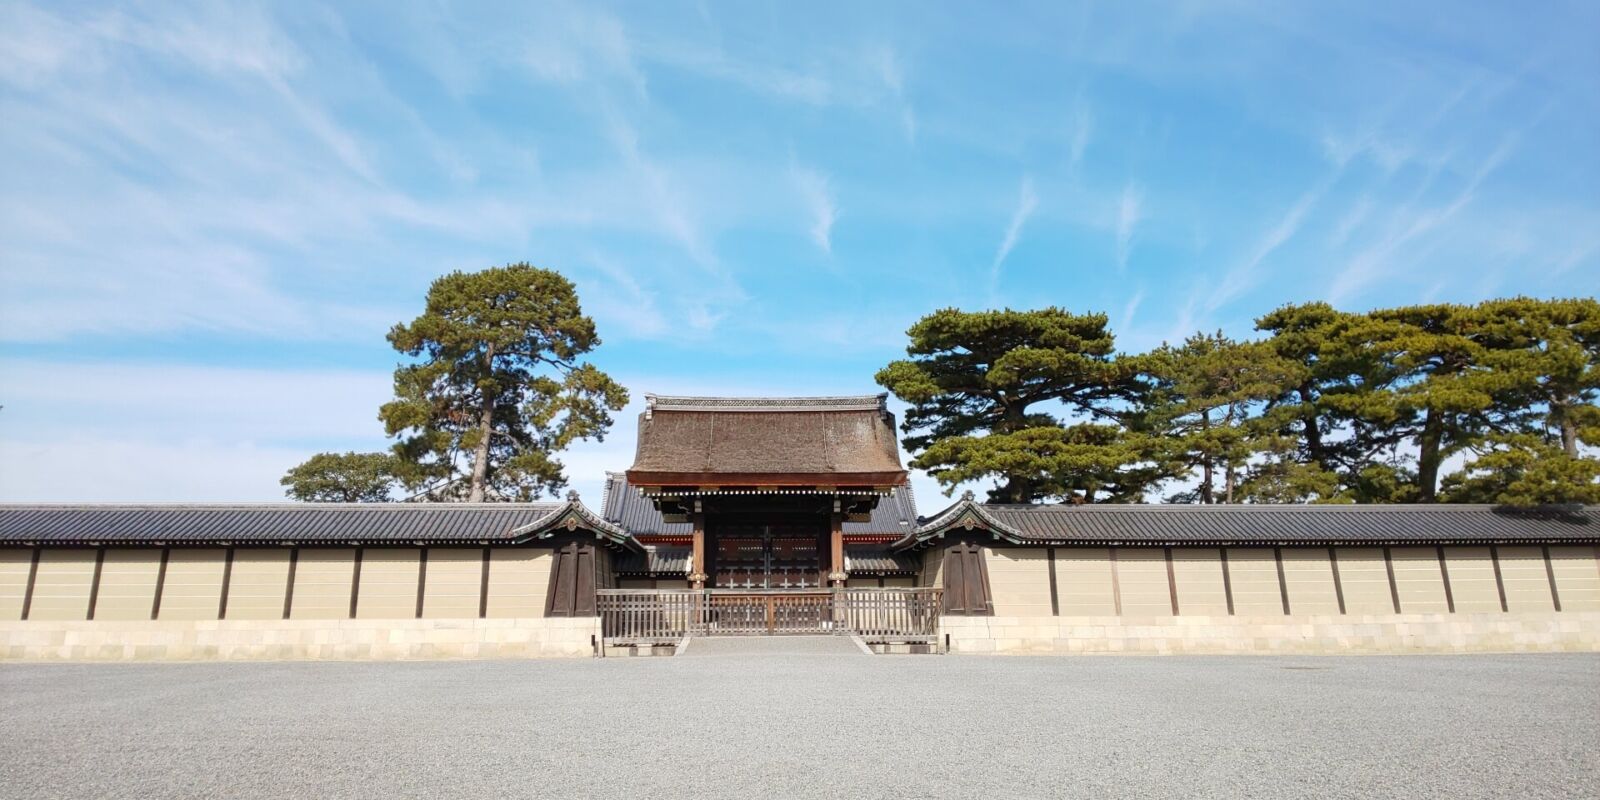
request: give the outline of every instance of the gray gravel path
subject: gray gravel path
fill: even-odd
[[[1011,658],[823,655],[712,655],[704,657],[521,662],[0,665],[0,793],[8,797],[919,797],[1600,797],[1600,657],[1582,655],[1301,658],[1214,657]]]

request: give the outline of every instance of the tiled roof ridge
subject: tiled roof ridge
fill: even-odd
[[[984,528],[995,538],[1014,544],[1050,542],[1152,542],[1175,543],[1220,542],[1418,542],[1534,541],[1551,539],[1588,542],[1600,536],[1594,525],[1595,506],[1565,505],[1519,508],[1482,504],[1253,505],[1121,504],[1049,505],[978,503],[969,491],[953,504],[922,522],[918,529],[894,543],[895,550],[920,546],[948,530]],[[1387,518],[1407,522],[1374,530],[1369,523]],[[1198,520],[1234,526],[1226,530],[1199,524]]]
[[[677,396],[646,394],[647,414],[657,411],[712,411],[735,412],[787,411],[886,411],[887,393],[870,395],[774,396],[739,397],[729,396]]]
[[[298,510],[316,511],[347,510],[380,511],[441,511],[471,509],[554,509],[566,505],[562,500],[524,502],[245,502],[175,502],[171,503],[93,502],[0,503],[0,509],[37,509],[44,510],[67,509],[100,510],[273,510],[277,511]]]
[[[1359,512],[1382,513],[1400,511],[1404,512],[1489,511],[1514,514],[1519,513],[1594,508],[1581,505],[1554,505],[1526,508],[1519,508],[1483,503],[1306,504],[1278,503],[1187,504],[1179,503],[1128,503],[1056,504],[980,503],[981,508],[1009,511],[1083,512],[1110,511],[1127,513],[1137,511],[1157,511],[1165,513],[1194,512],[1259,511],[1273,513],[1296,511],[1329,512]]]

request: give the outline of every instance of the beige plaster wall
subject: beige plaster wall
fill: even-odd
[[[553,555],[550,549],[496,547],[491,549],[491,560],[487,616],[491,618],[516,618],[543,617],[546,604],[549,578]],[[664,580],[659,588],[673,588]]]
[[[29,619],[38,621],[86,619],[90,591],[97,554],[94,548],[46,548],[41,551],[34,587]]]
[[[420,550],[416,548],[375,547],[363,549],[356,617],[360,619],[395,619],[414,618],[416,614],[420,560]]]
[[[985,557],[990,579],[993,606],[996,614],[1026,616],[1043,616],[1052,614],[1050,592],[1048,550],[1041,549],[986,548]]]
[[[1595,546],[1550,546],[1551,564],[1558,590],[1563,611],[1589,611],[1600,610],[1600,563]]]
[[[300,548],[295,571],[290,619],[314,619],[331,620],[349,618],[354,571],[354,548]]]
[[[222,548],[171,548],[161,596],[158,620],[216,620],[219,614],[226,551]]]
[[[1283,610],[1276,564],[1272,548],[1237,548],[1231,547],[1227,549],[1229,562],[1228,566],[1237,615],[1281,615]]]
[[[1062,547],[1056,549],[1058,596],[1061,615],[1110,615],[1115,613],[1110,557],[1108,548]]]
[[[1126,616],[1158,616],[1171,614],[1171,595],[1169,589],[1164,551],[1159,548],[1118,547],[1116,553],[1116,569],[1121,598],[1122,614]]]
[[[151,620],[156,583],[159,571],[161,552],[159,548],[113,548],[107,549],[102,568],[101,580],[96,605],[95,620]]]
[[[1165,556],[1162,547],[1118,546],[1114,561],[1108,548],[1055,547],[1060,617],[1114,615],[1118,593],[1123,617],[1172,616]],[[1293,617],[1340,614],[1339,593],[1342,589],[1345,614],[1355,616],[1396,614],[1383,547],[1337,547],[1338,589],[1334,581],[1334,563],[1326,547],[1282,547],[1283,577]],[[1451,593],[1448,599],[1437,546],[1390,547],[1399,613],[1449,613],[1451,599],[1458,613],[1501,612],[1488,546],[1452,546],[1444,548]],[[997,616],[1049,616],[1048,548],[986,548],[986,557]],[[1173,547],[1172,568],[1180,616],[1228,614],[1220,548]],[[1229,548],[1227,564],[1237,616],[1283,616],[1277,567],[1272,548]],[[1600,560],[1593,546],[1551,546],[1551,566],[1564,611],[1600,610]],[[1511,611],[1554,611],[1542,547],[1500,547],[1500,564]]]
[[[1348,615],[1394,614],[1394,606],[1388,578],[1388,572],[1381,547],[1337,547],[1336,551],[1338,572]]]
[[[1506,594],[1508,610],[1512,612],[1553,610],[1554,605],[1543,557],[1543,548],[1534,546],[1501,546],[1497,548],[1503,584]]]
[[[283,547],[264,548],[236,548],[230,581],[226,615],[227,620],[277,620],[282,618],[288,582],[289,548]]]
[[[1219,548],[1174,548],[1172,555],[1174,575],[1178,597],[1179,613],[1183,615],[1226,615],[1228,611],[1227,601]]]
[[[1502,612],[1489,546],[1447,546],[1445,550],[1446,560],[1452,592],[1458,613]]]
[[[1449,609],[1437,547],[1393,547],[1391,551],[1396,586],[1402,613],[1446,613]]]
[[[6,547],[0,549],[0,621],[20,619],[33,553],[32,548]]]
[[[479,612],[482,584],[483,548],[463,548],[429,547],[423,613],[424,619],[453,619],[476,618]]]
[[[1338,595],[1334,584],[1332,565],[1327,549],[1319,547],[1286,547],[1281,549],[1283,564],[1284,582],[1288,590],[1291,614],[1339,614]]]

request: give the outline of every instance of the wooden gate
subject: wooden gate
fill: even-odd
[[[698,635],[743,635],[822,634],[835,632],[833,591],[744,592],[736,590],[708,590],[706,594],[707,612]]]
[[[940,588],[861,588],[851,589],[792,591],[604,589],[595,591],[605,644],[635,644],[676,642],[686,636],[859,634],[870,641],[899,642],[932,642],[938,635]]]

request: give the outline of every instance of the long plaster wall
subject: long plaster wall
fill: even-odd
[[[1593,546],[1538,546],[1166,548],[1154,547],[989,548],[986,553],[995,615],[942,618],[952,652],[1330,652],[1600,650],[1600,549]]]
[[[433,658],[591,654],[596,620],[544,619],[552,552],[546,548],[431,548],[160,548],[0,548],[0,659],[310,658]]]

